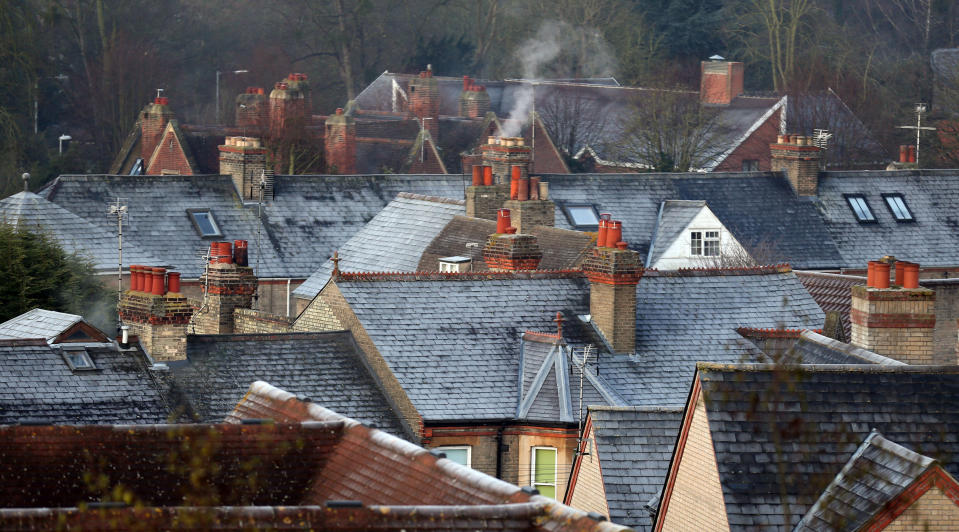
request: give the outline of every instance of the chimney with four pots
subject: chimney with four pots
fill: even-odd
[[[179,360],[186,358],[186,337],[187,329],[193,310],[187,299],[180,291],[180,274],[176,272],[167,272],[164,268],[133,265],[130,268],[130,289],[123,293],[118,309],[121,320],[130,327],[132,334],[137,335],[148,353],[157,361]]]
[[[252,268],[248,265],[248,243],[244,240],[235,240],[232,246],[230,242],[211,242],[209,264],[200,280],[204,295],[200,308],[194,317],[194,326],[197,334],[230,334],[234,332],[234,309],[251,308],[258,283]]]

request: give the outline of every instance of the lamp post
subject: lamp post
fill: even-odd
[[[72,140],[72,137],[70,135],[62,134],[59,138],[59,154],[62,155],[63,151],[63,142]]]
[[[216,100],[215,98],[216,105],[215,119],[217,126],[220,122],[220,77],[223,72],[216,70]],[[246,73],[250,72],[244,68],[240,70],[227,71],[227,73],[231,73],[235,75]]]

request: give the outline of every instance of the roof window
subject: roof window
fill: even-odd
[[[906,203],[902,194],[895,193],[893,194],[883,194],[882,196],[895,219],[900,222],[913,222],[915,221]]]
[[[571,204],[563,206],[564,212],[571,226],[579,230],[594,230],[598,229],[599,217],[597,212],[594,206],[589,204]]]
[[[858,194],[852,194],[844,196],[857,219],[861,223],[875,223],[876,219],[871,210],[865,196]]]
[[[67,363],[71,370],[93,370],[97,369],[85,348],[81,347],[72,346],[70,347],[64,347],[62,351],[62,356]]]
[[[195,229],[200,236],[206,238],[221,237],[222,234],[212,212],[208,209],[188,209],[187,212],[193,224]]]

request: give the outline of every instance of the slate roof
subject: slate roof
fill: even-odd
[[[84,219],[115,239],[112,247],[89,249],[97,262],[116,264],[115,225],[104,213],[107,205],[119,196],[128,203],[129,217],[124,229],[124,248],[132,241],[157,259],[140,261],[150,265],[172,265],[187,278],[198,278],[202,270],[201,254],[207,249],[211,240],[199,236],[187,214],[187,209],[210,209],[224,235],[214,240],[249,240],[250,262],[261,278],[306,278],[315,271],[356,231],[369,221],[400,192],[427,193],[456,198],[463,198],[463,176],[422,176],[400,175],[366,176],[277,176],[274,185],[274,198],[263,205],[263,223],[258,220],[256,203],[243,205],[229,176],[71,176],[63,175],[43,192],[47,199]],[[259,251],[256,245],[259,233]]]
[[[338,249],[340,271],[417,271],[421,255],[436,236],[454,216],[464,212],[464,201],[401,193]],[[293,292],[298,297],[312,299],[328,281],[333,269],[332,260],[328,260]]]
[[[596,458],[584,456],[578,460],[598,459],[602,470],[602,478],[611,520],[639,530],[651,530],[652,520],[644,506],[660,494],[683,418],[682,408],[630,407],[608,407],[590,406],[590,415],[594,432]]]
[[[788,262],[795,267],[807,269],[826,269],[842,263],[842,256],[834,243],[813,199],[795,196],[784,176],[767,173],[725,173],[712,175],[696,174],[604,174],[546,175],[542,179],[549,182],[551,199],[557,203],[594,204],[598,212],[608,212],[623,222],[623,238],[645,258],[648,254],[649,244],[655,230],[660,206],[666,200],[704,200],[709,208],[747,250],[760,246],[771,247],[776,257],[772,260]],[[562,211],[557,208],[556,227],[572,228]]]
[[[33,309],[0,324],[0,339],[29,339],[42,338],[51,343],[55,338],[75,324],[83,321],[82,316],[43,309]]]
[[[729,523],[733,529],[782,528],[795,526],[841,469],[873,428],[890,440],[936,460],[954,477],[959,471],[959,411],[955,407],[959,390],[959,369],[955,366],[814,366],[799,366],[783,373],[772,366],[728,366],[700,364],[699,375]]]
[[[399,275],[387,276],[342,276],[335,284],[425,420],[511,419],[515,416],[520,339],[522,331],[555,331],[554,316],[560,310],[567,321],[562,332],[567,343],[579,349],[593,340],[588,327],[575,317],[589,314],[588,282],[577,274],[526,273],[522,274]],[[637,351],[635,355],[599,353],[598,374],[629,404],[640,406],[679,406],[685,402],[694,364],[698,361],[737,362],[743,360],[768,360],[759,350],[736,333],[736,326],[772,327],[785,324],[790,327],[810,328],[821,325],[824,315],[792,273],[769,269],[667,275],[649,271],[637,287]]]
[[[4,362],[0,367],[0,425],[23,423],[28,421],[49,424],[99,424],[103,423],[134,424],[164,423],[179,417],[178,404],[161,377],[148,369],[151,363],[140,349],[120,351],[116,345],[88,345],[84,349],[96,368],[89,370],[72,370],[64,358],[61,348],[49,345],[43,339],[23,340],[6,340],[0,340],[0,357]]]
[[[649,265],[655,264],[666,250],[689,225],[692,221],[706,206],[706,201],[684,200],[667,200],[661,203],[654,231],[645,263]]]
[[[598,363],[601,374],[630,406],[680,406],[686,401],[692,376],[689,370],[698,362],[730,363],[769,360],[759,349],[736,331],[737,327],[776,328],[814,328],[822,326],[824,315],[792,273],[787,270],[780,274],[775,267],[757,270],[692,271],[671,273],[647,271],[637,287],[637,310],[636,353],[632,355],[614,355],[600,354]]]
[[[826,172],[820,175],[817,203],[833,242],[841,255],[843,266],[863,267],[868,261],[890,254],[926,266],[956,265],[959,261],[959,220],[954,207],[959,203],[959,173],[955,170],[904,170],[885,172]],[[916,222],[897,222],[881,195],[901,193]],[[862,194],[876,219],[876,223],[859,223],[845,198],[845,194]]]
[[[803,331],[786,357],[786,361],[791,363],[838,364],[874,364],[894,366],[905,365],[900,361],[842,342],[827,337],[812,331]]]
[[[888,503],[904,491],[935,463],[933,459],[914,452],[883,437],[880,433],[873,431],[856,451],[796,527],[795,531],[834,530],[859,530]]]
[[[299,396],[312,398],[330,408],[397,436],[410,437],[403,425],[369,371],[363,364],[350,332],[321,333],[248,334],[222,335],[191,335],[187,337],[187,361],[168,363],[180,388],[191,403],[201,422],[214,423],[223,420],[233,409],[254,381],[267,380]]]
[[[49,235],[67,252],[92,260],[93,266],[97,271],[116,271],[118,242],[115,231],[112,232],[102,225],[95,224],[36,194],[24,191],[0,200],[0,221],[17,227],[34,231],[38,229]],[[124,257],[132,263],[159,264],[159,260],[147,252],[136,242],[127,240],[123,244]],[[105,224],[110,224],[110,218],[106,213],[106,204],[102,204],[98,214]],[[115,217],[111,226],[116,227]]]

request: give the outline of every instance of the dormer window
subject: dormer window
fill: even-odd
[[[857,194],[844,195],[857,220],[861,223],[875,223],[876,220],[864,195]]]
[[[85,348],[72,346],[70,347],[64,347],[62,350],[62,355],[71,370],[77,371],[86,370],[94,370],[97,369]]]
[[[896,194],[883,194],[882,196],[894,218],[899,222],[913,222],[915,221],[908,207],[902,194],[894,193]]]
[[[598,230],[599,216],[594,206],[589,204],[569,204],[563,206],[564,212],[570,224],[574,229],[581,230]]]
[[[715,257],[720,255],[720,231],[690,231],[690,254],[693,256],[698,256]]]
[[[208,209],[188,209],[187,212],[192,223],[195,229],[200,236],[204,238],[222,237],[222,234],[212,212]]]

